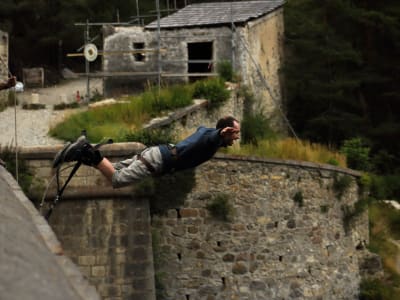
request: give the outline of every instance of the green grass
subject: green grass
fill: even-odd
[[[376,280],[370,285],[366,284],[362,285],[362,293],[373,296],[364,297],[363,299],[379,299],[386,300],[399,299],[400,287],[400,275],[396,268],[397,258],[400,254],[399,247],[395,245],[392,240],[400,239],[400,230],[399,226],[400,222],[400,211],[396,210],[390,206],[381,202],[373,202],[369,208],[370,232],[370,239],[369,250],[379,255],[382,259],[385,275],[385,277],[381,280]]]
[[[122,103],[95,108],[87,111],[77,113],[70,116],[62,122],[56,125],[50,129],[50,135],[63,140],[75,140],[80,134],[83,129],[87,129],[88,137],[92,142],[97,142],[111,137],[114,141],[119,142],[126,141],[126,136],[138,129],[152,118],[174,109],[192,104],[192,87],[188,85],[186,86],[172,86],[164,89],[150,88],[145,92],[139,96],[134,96],[121,99],[129,103]]]
[[[292,138],[280,139],[262,140],[257,142],[257,146],[252,144],[239,145],[237,144],[233,147],[227,149],[226,153],[243,156],[255,156],[263,158],[275,158],[296,160],[330,164],[346,167],[346,161],[345,156],[334,150],[322,145],[308,142],[309,141],[298,141]]]

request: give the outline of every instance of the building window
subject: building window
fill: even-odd
[[[213,69],[212,61],[213,57],[213,42],[197,42],[193,43],[187,43],[188,59],[189,59],[188,64],[188,73],[211,73]],[[205,77],[200,77],[192,76],[189,81],[194,81]]]
[[[145,60],[145,56],[144,52],[134,52],[134,57],[135,61],[140,62],[146,61]],[[146,47],[143,46],[146,44],[142,43],[133,43],[133,47],[135,51],[138,50],[142,50]]]

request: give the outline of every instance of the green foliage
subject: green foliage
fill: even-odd
[[[217,108],[225,102],[230,97],[230,93],[225,87],[224,81],[219,78],[213,78],[209,79],[194,82],[194,88],[193,97],[198,98],[203,98],[209,100],[209,108]]]
[[[75,102],[71,102],[73,103],[61,103],[53,105],[53,110],[59,110],[70,109],[79,108],[79,103]]]
[[[18,183],[24,192],[27,194],[31,185],[33,179],[33,175],[26,164],[25,160],[21,159],[19,154],[18,157]],[[6,167],[9,172],[16,178],[16,152],[15,154],[16,149],[12,146],[2,147],[0,144],[0,156],[2,160],[6,163]]]
[[[342,208],[343,218],[343,224],[345,232],[347,235],[349,233],[354,220],[364,212],[368,206],[369,199],[367,198],[360,198],[353,206],[347,205],[342,205],[341,210]]]
[[[233,70],[231,62],[227,60],[223,60],[223,61],[218,62],[217,67],[217,71],[219,75],[219,77],[226,81],[232,82],[233,80]]]
[[[396,299],[396,294],[398,293],[394,287],[390,284],[384,282],[384,281],[377,279],[363,279],[360,286],[360,291],[359,300],[391,300]]]
[[[400,174],[394,174],[392,175],[385,175],[387,176],[379,175],[371,175],[371,182],[370,193],[372,198],[379,199],[391,199],[400,200]]]
[[[260,112],[256,112],[252,114],[245,114],[241,123],[241,144],[251,144],[257,146],[259,141],[267,139],[273,140],[277,138],[276,132],[274,132],[269,124],[269,120]]]
[[[265,117],[263,111],[259,109],[255,110],[254,107],[256,104],[257,100],[254,95],[248,87],[244,85],[240,88],[239,92],[239,96],[244,98],[244,108],[243,119],[241,123],[241,144],[251,144],[257,146],[261,140],[269,139],[273,140],[277,138],[276,134],[271,128],[269,119]]]
[[[386,1],[374,2],[337,0],[320,2],[312,0],[286,1],[284,14],[285,22],[285,64],[283,70],[285,81],[285,91],[289,120],[299,136],[305,139],[330,145],[341,145],[343,140],[358,136],[370,141],[371,152],[375,158],[372,162],[378,165],[373,167],[382,173],[389,172],[394,173],[400,166],[399,160],[400,146],[399,140],[400,124],[399,118],[400,108],[397,104],[400,93],[397,77],[391,74],[398,74],[400,44],[396,42],[400,37],[400,24],[398,20],[400,5],[399,1]],[[366,159],[361,164],[361,170],[367,170]]]
[[[354,138],[349,140],[345,140],[343,145],[340,150],[340,152],[346,155],[348,167],[359,170],[366,171],[370,170],[370,161],[369,156],[370,148],[365,146],[360,138]]]
[[[360,194],[365,194],[370,192],[372,183],[372,178],[370,174],[365,172],[360,175],[362,176],[358,178],[357,182],[360,188]]]
[[[293,201],[300,207],[303,207],[304,205],[304,201],[302,191],[297,191],[293,197]]]
[[[351,177],[347,175],[339,176],[336,174],[335,178],[334,176],[333,189],[337,198],[340,200],[345,193],[350,187],[352,182],[352,178]]]
[[[145,130],[135,131],[126,135],[126,141],[128,142],[132,141],[135,142],[139,142],[144,144],[147,146],[152,146],[156,145],[174,143],[174,139],[171,134],[172,133],[168,130],[160,129],[147,129]]]
[[[24,103],[22,106],[23,109],[30,110],[34,110],[45,109],[46,107],[46,105],[44,104],[36,103],[32,103],[28,104]]]
[[[211,202],[206,205],[207,209],[214,218],[227,222],[232,220],[234,210],[232,205],[230,202],[230,196],[226,194],[222,193],[218,193],[220,194],[216,194],[212,199]]]
[[[380,280],[375,280],[375,282],[367,282],[361,286],[361,295],[365,295],[365,299],[383,299],[387,300],[392,299],[398,299],[398,290],[400,287],[400,275],[397,270],[398,246],[392,242],[400,237],[400,231],[398,226],[400,213],[390,205],[382,202],[375,201],[370,203],[369,210],[370,232],[370,243],[367,248],[372,252],[376,253],[381,257],[384,271],[384,278]]]
[[[88,137],[92,142],[97,142],[112,137],[115,142],[120,142],[131,141],[135,135],[144,139],[153,140],[148,133],[141,133],[140,128],[138,133],[133,133],[146,122],[168,110],[174,109],[192,104],[192,87],[189,85],[179,86],[175,85],[158,90],[158,88],[150,87],[140,96],[123,99],[126,103],[122,102],[117,104],[100,107],[72,115],[67,119],[50,129],[50,135],[63,140],[74,140],[80,133],[82,129],[87,129]],[[159,140],[163,142],[162,137]]]

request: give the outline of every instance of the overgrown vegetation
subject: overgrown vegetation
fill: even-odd
[[[120,103],[104,107],[100,107],[72,115],[61,123],[58,124],[49,131],[51,135],[60,139],[67,140],[74,140],[80,133],[82,129],[87,129],[88,137],[92,142],[97,142],[107,138],[112,137],[114,141],[119,142],[126,141],[136,130],[140,130],[142,125],[148,121],[153,117],[158,116],[169,110],[188,105],[192,103],[192,86],[188,85],[179,86],[175,85],[158,90],[156,87],[149,87],[142,95],[123,98],[129,103]]]
[[[338,174],[335,174],[333,185],[333,189],[335,193],[338,200],[341,200],[346,191],[350,188],[352,182],[352,178],[350,176],[346,175],[339,176]]]
[[[213,78],[209,79],[198,81],[194,83],[194,87],[193,98],[203,98],[209,100],[209,108],[212,109],[220,107],[229,97],[230,93],[225,87],[225,82],[220,78]]]
[[[293,197],[293,201],[300,207],[303,207],[304,203],[304,201],[302,191],[297,191]]]
[[[384,279],[378,280],[366,280],[362,282],[361,289],[360,299],[371,300],[379,299],[386,300],[398,299],[400,288],[400,275],[397,270],[396,264],[399,253],[399,246],[393,241],[400,238],[400,232],[399,228],[400,224],[400,212],[389,205],[382,202],[373,202],[369,207],[370,235],[370,243],[368,247],[370,251],[378,254],[382,259],[385,275]]]
[[[214,195],[210,202],[206,206],[207,209],[213,217],[219,220],[227,222],[232,220],[234,211],[233,206],[230,202],[230,198],[231,198],[228,194],[222,193],[217,193],[219,194]]]
[[[258,147],[252,144],[240,145],[235,145],[226,150],[227,153],[238,155],[255,156],[267,158],[275,158],[299,160],[320,163],[327,163],[331,164],[334,160],[334,165],[338,165],[342,167],[346,167],[345,156],[325,146],[307,141],[301,141],[291,138],[285,138],[283,139],[258,141]]]
[[[17,155],[18,159],[16,164],[16,151],[15,147],[11,146],[0,146],[0,156],[2,160],[6,163],[6,167],[8,171],[12,174],[14,178],[17,178],[17,164],[18,166],[18,183],[19,185],[25,193],[28,193],[30,187],[32,183],[33,178],[33,174],[29,169],[25,161],[19,157],[21,155]]]

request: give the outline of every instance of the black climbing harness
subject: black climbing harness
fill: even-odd
[[[61,172],[66,169],[61,169],[62,165],[63,165],[64,161],[60,161],[62,162],[57,166],[55,177],[56,178],[57,192],[55,197],[48,210],[44,215],[44,218],[48,221],[54,209],[57,204],[61,199],[64,191],[68,184],[79,168],[82,164],[82,162],[81,161],[77,161],[73,167],[73,168],[63,186],[60,185],[60,176]],[[95,145],[94,148],[97,149],[106,144],[112,144],[113,140],[112,139],[108,139],[108,140]],[[44,210],[43,209],[44,200],[47,192],[47,189],[42,199],[40,206],[40,211]],[[84,129],[81,134],[86,136],[86,132]],[[49,186],[51,183],[50,181]]]

